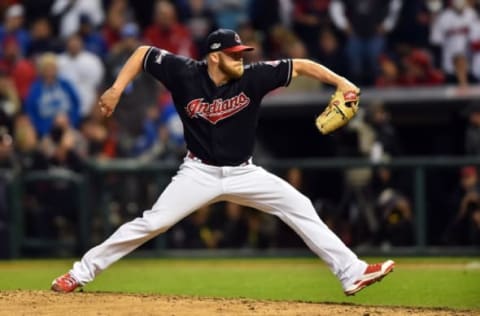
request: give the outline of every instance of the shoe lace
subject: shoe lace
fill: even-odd
[[[63,284],[69,287],[72,287],[76,285],[77,283],[77,281],[69,274],[65,274],[67,275],[64,275],[60,278],[59,278],[58,282]]]
[[[375,272],[379,270],[381,270],[381,268],[382,264],[380,263],[376,263],[374,264],[369,264],[366,270],[366,273],[370,273]]]

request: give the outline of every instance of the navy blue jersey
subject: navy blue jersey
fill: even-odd
[[[164,84],[170,91],[177,110],[184,126],[184,134],[188,150],[203,161],[219,166],[238,165],[247,160],[252,156],[261,100],[268,92],[281,86],[286,86],[290,83],[292,72],[292,63],[291,59],[256,63],[245,66],[245,71],[241,78],[232,80],[225,84],[217,87],[207,74],[207,65],[205,61],[198,61],[185,57],[172,54],[167,51],[152,47],[146,53],[143,63],[143,69]]]

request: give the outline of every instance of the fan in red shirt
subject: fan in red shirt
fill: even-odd
[[[22,101],[26,98],[30,88],[30,86],[34,80],[36,75],[36,71],[34,65],[28,60],[22,57],[20,47],[17,41],[14,37],[9,37],[3,42],[4,47],[3,58],[0,59],[0,66],[5,70],[9,77],[13,80],[18,93]]]
[[[166,1],[161,1],[156,4],[154,15],[154,23],[145,29],[144,36],[145,42],[154,46],[162,48],[172,53],[194,58],[198,57],[196,49],[188,29],[177,21],[177,17],[175,9],[173,5]]]
[[[430,55],[426,51],[419,49],[413,49],[401,59],[401,66],[396,64],[393,59],[385,55],[381,56],[379,62],[382,74],[376,79],[376,86],[379,87],[407,86],[430,86],[439,85],[445,82],[445,75],[438,69],[434,68]]]
[[[403,63],[405,71],[401,79],[401,84],[405,86],[430,86],[442,84],[445,80],[445,76],[443,74],[440,70],[434,68],[429,54],[423,50],[419,49],[414,49],[404,58]]]

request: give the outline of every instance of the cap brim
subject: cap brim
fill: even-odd
[[[235,52],[250,51],[254,50],[254,48],[249,46],[243,45],[235,45],[237,46],[230,47],[222,50],[223,52],[227,52],[231,53]]]

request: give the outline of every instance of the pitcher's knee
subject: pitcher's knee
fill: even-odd
[[[296,196],[291,198],[285,201],[284,205],[281,209],[282,212],[289,214],[297,214],[316,213],[315,209],[310,199],[303,195],[298,195]]]
[[[298,208],[303,210],[312,209],[314,210],[314,207],[310,199],[304,195],[301,195],[296,198],[295,203]]]
[[[149,232],[159,234],[165,232],[177,222],[175,219],[168,216],[163,212],[151,210],[152,211],[145,212],[142,218],[145,222],[146,227]]]

